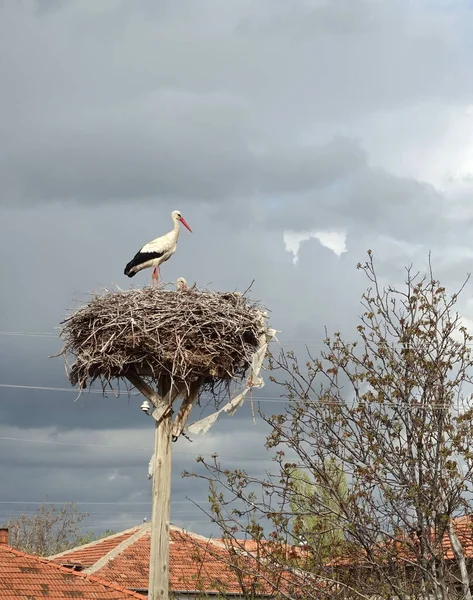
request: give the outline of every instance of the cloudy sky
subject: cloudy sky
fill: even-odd
[[[4,0],[0,2],[0,278],[3,290],[0,304],[0,521],[21,511],[32,512],[39,502],[77,501],[81,510],[90,512],[87,529],[125,528],[149,516],[150,483],[146,476],[153,440],[152,422],[139,411],[139,398],[105,398],[92,394],[77,399],[67,381],[61,360],[48,358],[61,347],[54,330],[68,310],[88,294],[114,284],[129,287],[122,269],[142,244],[170,229],[170,211],[179,208],[194,231],[181,233],[178,251],[161,272],[168,282],[179,277],[221,290],[244,289],[255,279],[252,295],[268,306],[282,346],[301,350],[305,343],[319,350],[324,327],[354,335],[360,295],[367,284],[355,265],[373,248],[383,281],[401,282],[405,263],[424,268],[430,250],[436,273],[447,286],[457,287],[471,269],[473,216],[473,9],[467,0],[175,0],[171,3],[152,0]],[[249,467],[254,474],[268,467],[262,424],[254,425],[247,404],[233,417],[223,417],[206,436],[175,443],[172,522],[206,535],[214,530],[188,498],[205,500],[206,489],[180,477],[182,469],[193,470],[195,454],[218,451],[229,467]],[[282,409],[275,389],[268,386],[258,392],[270,414]],[[471,284],[460,306],[466,319],[473,319]],[[151,272],[141,273],[132,285],[149,285]],[[64,392],[8,386],[67,388]]]

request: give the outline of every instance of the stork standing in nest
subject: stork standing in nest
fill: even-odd
[[[154,268],[152,276],[152,285],[158,283],[158,274],[159,266],[170,258],[177,248],[177,242],[179,235],[181,222],[191,233],[192,231],[180,212],[176,209],[171,215],[174,225],[173,229],[165,235],[155,239],[148,243],[139,250],[131,261],[125,267],[124,274],[131,278],[140,271],[147,268]]]

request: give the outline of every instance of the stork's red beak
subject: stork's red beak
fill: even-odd
[[[191,229],[183,217],[181,215],[180,219],[181,223],[191,232],[193,231]]]

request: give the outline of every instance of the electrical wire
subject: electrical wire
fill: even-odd
[[[32,337],[60,339],[59,335],[57,333],[49,332],[37,332],[15,331],[0,331],[0,336],[21,337]],[[284,339],[280,340],[275,340],[270,343],[280,346],[285,343],[298,344],[303,344],[312,347],[326,347],[325,343],[319,339]],[[473,342],[464,344],[465,346],[473,346]],[[416,346],[411,345],[412,350],[416,348]],[[394,344],[390,344],[390,346],[394,346]],[[422,346],[417,347],[422,348]]]
[[[72,393],[78,394],[77,389],[59,387],[45,386],[21,385],[17,384],[0,384],[0,388],[25,389],[37,390],[44,391],[56,391]],[[92,389],[82,393],[103,394],[102,390],[98,390]],[[133,393],[126,392],[133,396],[137,396],[141,395],[137,392]]]
[[[0,383],[0,388],[22,389],[31,390],[65,392],[78,394],[78,389],[49,386],[21,385],[19,384],[8,384]],[[263,396],[252,396],[253,400],[264,401],[274,401],[286,403],[287,401],[278,396],[279,397]],[[91,393],[92,394],[98,394],[103,395],[102,390],[96,390],[92,389],[83,392],[84,395]],[[126,394],[132,396],[140,396],[140,392],[130,393],[127,390]],[[209,396],[202,398],[208,400],[213,399]]]
[[[262,396],[253,396],[248,397],[250,400],[254,400],[258,402],[263,402],[291,404],[296,404],[300,402],[310,401],[319,403],[328,406],[339,406],[343,404],[339,401],[335,401],[320,399],[291,399],[282,397]],[[68,388],[39,386],[11,384],[0,384],[0,388],[12,388],[44,391],[50,391],[71,392],[77,394],[77,390]],[[450,404],[438,403],[430,403],[428,407],[433,408],[445,409],[450,408]],[[395,408],[399,408],[400,403],[395,403],[383,402],[382,406]],[[87,390],[84,394],[92,393],[95,394],[103,394],[102,390]],[[420,407],[413,398],[410,404],[415,408]],[[134,396],[139,396],[139,393],[131,393],[127,392],[127,395]],[[203,396],[203,400],[210,400],[213,398]],[[370,404],[382,404],[376,401],[371,401]]]
[[[25,505],[32,504],[38,504],[51,505],[72,503],[76,505],[142,505],[150,506],[151,501],[79,501],[69,501],[65,500],[55,501],[26,501],[16,500],[14,501],[0,501],[0,505],[16,505],[21,504]],[[190,500],[174,500],[172,504],[176,504],[190,502]],[[209,502],[208,498],[206,499],[192,500],[195,502]]]
[[[68,442],[63,442],[48,440],[43,440],[24,438],[0,436],[0,441],[19,442],[66,446],[82,448],[93,448],[119,450],[130,450],[152,452],[151,448],[124,446],[114,446],[94,444],[84,444]],[[231,456],[218,454],[218,458],[224,458],[227,460],[239,459],[237,460],[251,460],[272,461],[272,458],[268,457],[242,455],[232,454]],[[174,451],[173,455],[188,456],[192,457],[201,456],[212,458],[215,453],[208,453],[194,452],[196,453],[178,451]]]
[[[0,331],[0,335],[3,336],[26,337],[50,337],[54,339],[59,339],[59,335],[52,332],[49,333],[45,332],[32,332],[10,331]]]

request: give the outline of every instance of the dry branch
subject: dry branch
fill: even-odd
[[[193,290],[172,291],[149,287],[142,289],[112,292],[94,296],[89,302],[63,321],[61,335],[65,343],[61,353],[65,357],[70,383],[84,389],[98,379],[104,389],[115,378],[130,378],[130,374],[152,377],[155,382],[168,375],[175,383],[184,382],[188,385],[198,379],[208,388],[244,378],[262,331],[261,307],[241,294]]]

